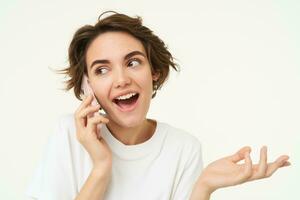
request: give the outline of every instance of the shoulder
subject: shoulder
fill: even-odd
[[[66,114],[64,114],[58,117],[58,120],[59,124],[65,128],[67,128],[71,127],[75,125],[74,120],[74,114],[70,113]]]
[[[68,113],[69,114],[64,114],[58,117],[57,122],[56,129],[60,129],[59,130],[58,132],[62,131],[67,132],[73,132],[75,129],[75,123],[74,114]]]
[[[195,170],[200,170],[203,168],[202,153],[202,146],[200,140],[194,135],[180,128],[170,125],[166,123],[162,123],[161,125],[163,128],[161,129],[166,131],[166,136],[164,144],[164,150],[169,154],[173,155],[173,159],[178,159],[178,161],[183,168],[183,169],[187,169],[191,167]]]
[[[67,142],[69,143],[69,140],[74,138],[75,136],[76,138],[76,132],[74,116],[73,114],[63,114],[58,117],[54,123],[55,123],[54,128],[52,134],[50,134],[49,139],[49,143],[54,143],[57,145],[62,144],[60,145],[65,146],[66,141]]]
[[[68,136],[70,136],[70,128],[74,122],[72,115],[68,114],[69,115],[63,115],[58,117],[55,122],[54,131],[49,137],[47,143],[44,147],[42,157],[36,169],[34,176],[32,177],[32,181],[28,187],[26,193],[29,197],[33,197],[35,199],[70,199],[72,194],[73,198],[76,193],[74,186],[75,182],[73,170],[75,167],[72,161],[78,151],[74,151],[72,138]]]
[[[161,122],[159,122],[162,129],[163,130],[166,132],[166,143],[167,143],[173,147],[178,149],[182,148],[185,149],[190,152],[196,152],[200,153],[201,151],[201,143],[199,139],[194,135],[180,128],[178,128],[174,126],[167,123]]]
[[[163,122],[159,122],[160,124],[166,132],[169,139],[175,141],[173,142],[177,141],[183,144],[187,143],[190,144],[199,145],[201,144],[198,138],[192,134],[188,132],[187,131],[172,125]]]

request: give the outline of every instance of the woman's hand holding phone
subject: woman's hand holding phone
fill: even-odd
[[[100,124],[105,123],[105,124],[110,121],[102,115],[97,112],[101,106],[97,105],[91,105],[94,97],[92,95],[88,95],[82,102],[76,111],[75,114],[76,133],[78,141],[82,144],[89,154],[93,162],[94,167],[93,170],[96,171],[105,177],[110,176],[112,164],[112,155],[111,151],[109,147],[103,138],[97,138],[102,133],[97,133],[101,130],[96,127]]]

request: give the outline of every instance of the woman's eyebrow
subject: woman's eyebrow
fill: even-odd
[[[124,60],[127,60],[133,56],[138,55],[140,55],[146,58],[146,55],[143,53],[139,51],[133,51],[129,53],[125,56],[124,55]],[[110,62],[110,61],[105,59],[103,60],[97,60],[93,61],[90,67],[91,70],[93,66],[97,64],[109,64]]]
[[[146,55],[143,53],[139,51],[133,51],[129,53],[124,57],[124,60],[127,60],[131,57],[136,55],[140,55],[146,58]]]

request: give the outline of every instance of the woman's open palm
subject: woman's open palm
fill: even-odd
[[[280,156],[275,162],[267,163],[267,148],[262,146],[260,153],[260,160],[258,164],[253,165],[250,155],[251,147],[244,147],[233,155],[222,158],[213,162],[206,167],[199,178],[197,184],[207,187],[211,192],[219,188],[241,184],[250,181],[269,177],[279,168],[290,165],[288,161],[289,157],[285,155]],[[244,159],[244,163],[239,164],[238,162],[243,161]]]

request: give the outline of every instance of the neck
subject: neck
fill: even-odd
[[[115,138],[121,142],[126,145],[134,145],[142,143],[146,141],[151,138],[155,131],[156,127],[156,122],[153,120],[149,119],[145,119],[140,125],[133,127],[123,127],[119,125],[112,121],[110,121],[107,125],[107,127],[111,133]]]

